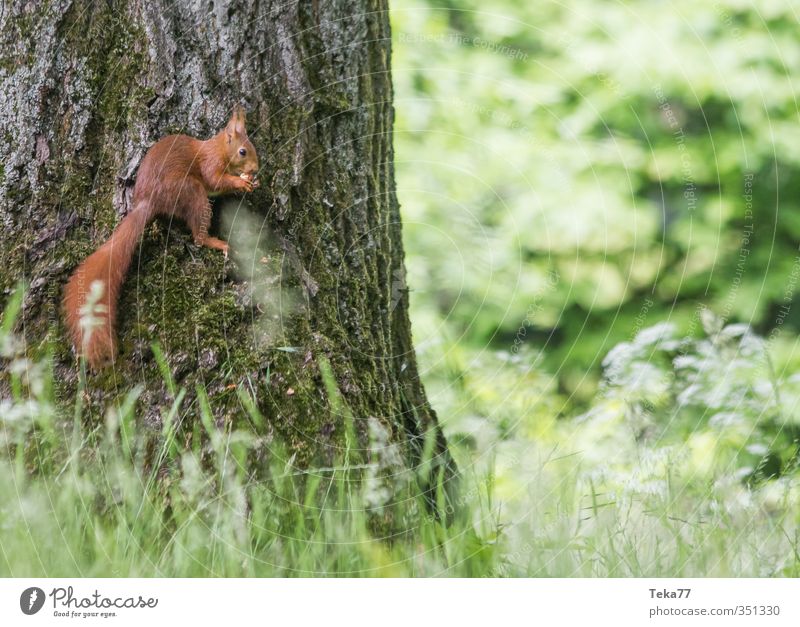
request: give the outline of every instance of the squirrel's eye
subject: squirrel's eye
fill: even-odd
[[[239,151],[238,151],[241,156],[245,156],[247,152],[245,148],[240,148]]]

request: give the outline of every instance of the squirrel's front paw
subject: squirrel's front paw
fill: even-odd
[[[242,183],[241,183],[238,188],[246,192],[252,192],[259,184],[254,175],[249,174],[245,173],[241,173],[239,177]]]

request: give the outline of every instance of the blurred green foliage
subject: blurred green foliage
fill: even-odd
[[[768,337],[778,370],[797,367],[796,336],[800,321],[796,284],[800,271],[800,129],[797,112],[800,65],[796,11],[785,1],[744,2],[740,0],[606,3],[588,0],[567,3],[459,0],[395,0],[393,7],[397,169],[415,317],[424,333],[417,338],[472,350],[516,350],[524,343],[542,351],[543,364],[571,400],[586,403],[596,389],[602,358],[615,343],[630,339],[642,328],[667,319],[694,333],[702,304],[728,322],[744,322]]]
[[[788,574],[796,571],[797,557],[785,561],[769,548],[775,538],[760,540],[755,562],[722,546],[719,532],[796,510],[800,432],[798,352],[800,261],[800,159],[797,91],[800,50],[796,45],[797,15],[789,2],[762,0],[525,3],[512,0],[394,0],[393,9],[398,194],[402,205],[415,337],[427,389],[467,472],[492,473],[514,556],[530,544],[526,573],[549,572],[538,559],[578,574],[593,560],[607,572],[689,573],[678,564],[705,562],[697,547],[717,545],[730,573]],[[798,539],[797,518],[777,523],[781,536]],[[670,545],[677,561],[668,567],[658,547]],[[585,513],[567,523],[567,509]]]

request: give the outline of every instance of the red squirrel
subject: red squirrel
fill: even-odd
[[[223,251],[227,257],[228,245],[225,241],[207,235],[212,213],[209,197],[236,192],[250,192],[259,185],[255,178],[258,167],[258,156],[246,133],[244,111],[237,107],[225,128],[210,139],[203,141],[184,135],[171,135],[161,139],[147,151],[139,168],[133,195],[133,207],[116,228],[111,237],[76,269],[66,285],[63,301],[67,327],[77,354],[84,356],[91,367],[97,369],[117,358],[117,342],[114,329],[119,293],[139,240],[147,225],[158,215],[176,216],[185,220],[191,230],[195,244]],[[94,282],[102,283],[101,294],[91,313],[94,320],[88,329],[81,322],[85,315],[87,297]]]

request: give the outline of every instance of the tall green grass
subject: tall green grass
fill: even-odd
[[[463,513],[448,525],[429,512],[409,476],[393,482],[397,492],[389,502],[374,495],[385,487],[378,467],[351,464],[346,454],[330,467],[298,470],[277,443],[266,441],[254,430],[218,429],[204,389],[184,390],[171,381],[165,362],[161,367],[175,401],[166,415],[152,464],[146,435],[136,426],[138,388],[133,388],[98,421],[86,420],[80,389],[70,412],[55,403],[50,362],[27,360],[11,329],[21,301],[17,296],[4,315],[0,345],[10,396],[0,401],[0,575],[21,577],[134,576],[192,577],[197,576],[757,576],[800,576],[798,553],[798,481],[791,475],[753,488],[722,473],[707,475],[695,473],[677,449],[624,448],[614,421],[547,419],[536,402],[508,401],[502,427],[463,409],[482,395],[478,378],[460,378],[461,401],[443,409],[453,417],[449,428],[463,474],[461,494],[449,505]],[[188,410],[187,396],[193,397],[200,420],[188,446],[175,435]],[[239,392],[255,426],[265,421],[243,391]],[[384,508],[391,508],[391,526],[376,524],[386,519]],[[265,460],[258,472],[253,472],[253,457]],[[431,378],[434,397],[444,382]],[[327,392],[341,404],[332,380]],[[347,407],[339,406],[341,420],[349,421]]]

